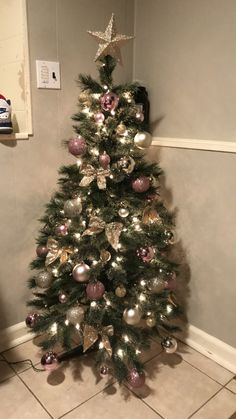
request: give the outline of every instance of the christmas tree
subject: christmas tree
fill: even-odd
[[[141,351],[148,349],[153,336],[158,336],[167,353],[175,352],[177,345],[176,340],[168,334],[177,330],[170,320],[178,315],[179,309],[174,298],[177,265],[167,257],[174,240],[172,215],[167,211],[160,197],[158,179],[162,172],[158,165],[145,160],[144,152],[151,144],[151,136],[148,131],[148,105],[145,90],[136,83],[121,85],[113,84],[112,74],[117,63],[121,61],[120,47],[131,38],[116,32],[113,15],[105,32],[89,32],[100,44],[95,60],[99,63],[99,82],[86,75],[79,75],[81,91],[79,98],[79,111],[73,116],[75,136],[65,143],[74,160],[73,164],[62,167],[59,172],[59,189],[52,197],[41,220],[42,226],[37,242],[36,257],[31,264],[34,274],[28,282],[34,297],[27,303],[32,309],[26,319],[26,324],[37,334],[45,334],[42,346],[46,352],[41,361],[46,370],[53,370],[64,357],[53,352],[53,348],[58,341],[65,348],[65,355],[74,356],[93,350],[96,364],[102,376],[112,373],[120,382],[127,380],[134,388],[144,384],[145,377],[140,359]],[[75,335],[80,339],[78,347],[72,349]]]

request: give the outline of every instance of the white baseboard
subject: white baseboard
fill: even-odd
[[[5,329],[0,330],[0,352],[2,352],[8,349],[32,339],[33,335],[32,333],[29,333],[29,329],[26,327],[25,322],[21,322],[21,323],[16,324]]]
[[[195,349],[202,354],[213,360],[225,368],[236,374],[236,348],[233,347],[211,335],[196,327],[192,325],[188,325],[188,337],[183,337],[180,332],[178,336],[179,338],[191,347]]]
[[[220,152],[236,153],[236,144],[235,140],[229,141],[206,140],[196,139],[171,138],[163,137],[153,137],[152,145],[157,146],[175,148],[179,148],[199,150],[204,150]]]

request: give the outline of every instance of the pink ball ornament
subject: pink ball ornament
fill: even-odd
[[[165,281],[165,289],[171,290],[172,291],[176,289],[177,285],[177,277],[175,272],[171,272],[173,273],[171,274],[169,280]]]
[[[115,93],[111,92],[107,92],[102,96],[100,100],[101,102],[101,106],[104,111],[114,111],[117,107],[119,102],[119,98],[118,97]]]
[[[137,255],[142,261],[146,263],[146,262],[150,262],[153,258],[155,254],[154,249],[152,247],[144,246],[146,247],[141,247],[136,251]]]
[[[84,154],[87,148],[86,142],[84,138],[82,136],[78,135],[77,137],[70,140],[68,144],[68,149],[71,154],[75,156],[80,156],[80,155]]]
[[[150,179],[148,177],[144,176],[141,176],[132,181],[132,187],[135,192],[140,193],[146,192],[150,187]]]
[[[55,231],[58,236],[64,236],[68,234],[68,226],[64,224],[63,225],[59,225],[57,226]]]
[[[97,112],[94,116],[95,122],[99,124],[102,124],[103,123],[105,119],[105,115],[101,112]]]
[[[38,313],[29,313],[26,318],[25,321],[27,327],[32,328],[33,328],[39,318],[40,317]]]
[[[89,283],[86,288],[86,292],[87,296],[90,300],[98,300],[102,298],[105,291],[105,288],[102,282],[98,281],[95,283]]]
[[[41,360],[41,364],[46,371],[53,371],[57,369],[59,364],[59,363],[58,359],[57,354],[52,351],[48,351],[42,356]]]
[[[48,252],[48,248],[44,245],[38,245],[36,249],[36,253],[38,257],[42,257],[46,256]]]
[[[127,378],[129,385],[133,387],[134,388],[138,388],[142,387],[145,383],[145,374],[142,372],[139,373],[134,367],[133,369],[131,369]]]
[[[105,152],[99,156],[99,162],[103,169],[107,169],[109,167],[110,161],[110,156]]]

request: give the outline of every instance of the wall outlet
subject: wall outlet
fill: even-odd
[[[55,62],[45,61],[36,60],[37,85],[37,88],[48,89],[59,89],[61,88],[60,83],[60,66],[59,62]]]

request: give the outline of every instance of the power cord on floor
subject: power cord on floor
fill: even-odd
[[[45,369],[41,369],[34,366],[32,361],[29,359],[22,360],[20,361],[10,362],[4,359],[0,359],[0,362],[4,362],[10,366],[13,365],[24,363],[26,363],[32,367],[34,371],[39,372],[45,372]]]

